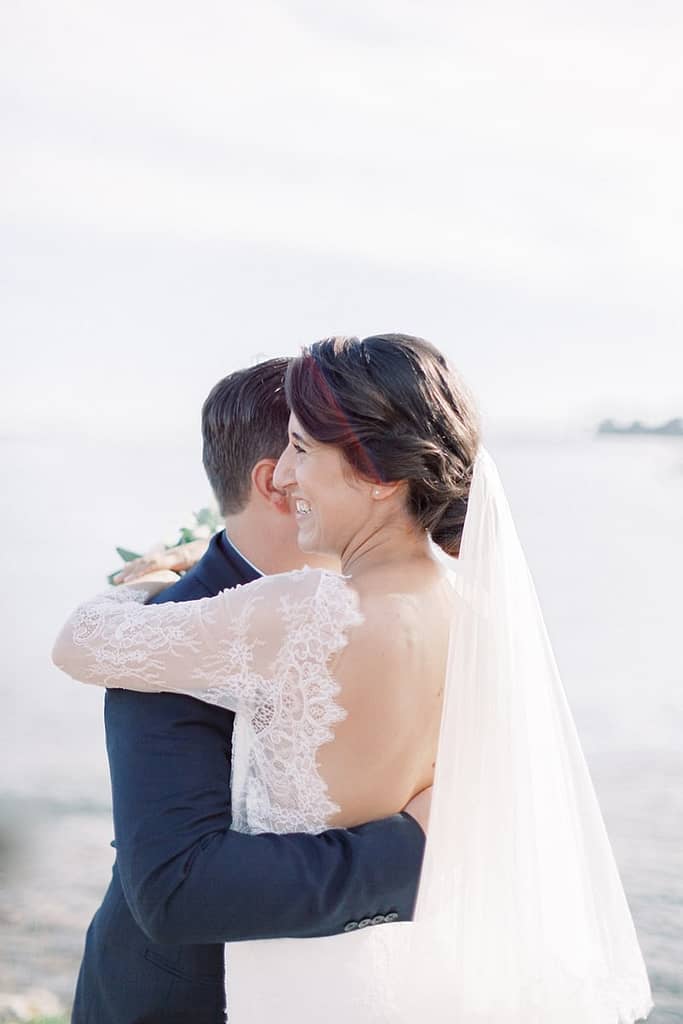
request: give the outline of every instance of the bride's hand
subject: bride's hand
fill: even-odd
[[[187,571],[201,559],[209,546],[209,540],[198,539],[166,550],[162,549],[152,549],[142,556],[127,563],[124,567],[112,580],[115,585],[131,582],[158,570],[169,570],[174,572]]]
[[[431,786],[424,789],[413,797],[403,810],[415,819],[426,835],[431,806],[432,787]]]
[[[143,576],[138,576],[132,581],[126,581],[125,585],[127,589],[144,591],[147,599],[151,598],[175,583],[181,578],[178,574],[169,570],[154,570],[147,573]]]

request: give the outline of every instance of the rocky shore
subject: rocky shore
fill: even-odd
[[[110,845],[111,823],[107,808],[67,807],[32,800],[28,802],[1,802],[2,884],[0,888],[0,947],[4,951],[0,963],[0,1024],[29,1021],[44,1024],[67,1024],[87,926],[107,887],[113,855]]]

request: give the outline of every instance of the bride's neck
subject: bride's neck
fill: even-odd
[[[411,524],[401,522],[397,524],[386,524],[366,536],[354,539],[341,556],[342,573],[350,576],[356,580],[371,572],[384,567],[395,567],[405,563],[426,560],[432,561],[429,536],[425,531]]]

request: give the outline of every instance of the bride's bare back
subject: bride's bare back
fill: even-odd
[[[330,797],[341,809],[331,818],[331,824],[348,827],[395,813],[405,807],[412,796],[432,783],[438,740],[448,648],[452,593],[438,565],[423,558],[418,563],[410,562],[380,568],[349,584],[358,592],[363,623],[350,630],[348,646],[338,655],[332,671],[341,688],[338,700],[348,716],[336,726],[334,742],[320,748],[318,760],[321,775],[327,784]]]

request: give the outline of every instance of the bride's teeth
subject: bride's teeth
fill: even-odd
[[[303,514],[307,514],[311,512],[311,507],[309,503],[301,499],[297,499],[296,504],[296,508],[297,512]]]

